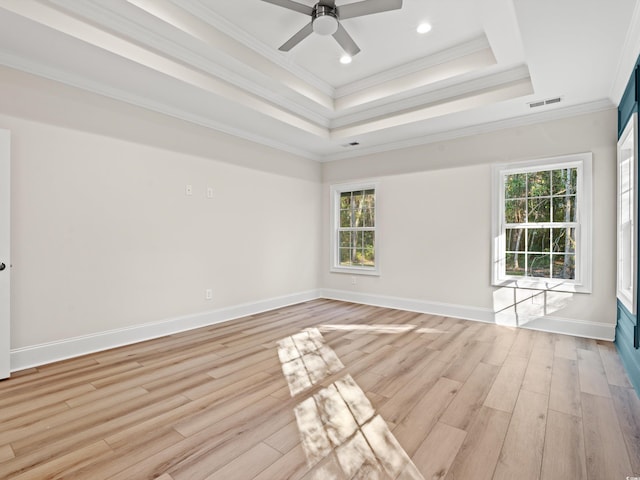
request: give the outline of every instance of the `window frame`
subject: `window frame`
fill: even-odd
[[[636,314],[637,292],[638,226],[637,222],[638,198],[638,114],[634,112],[625,126],[617,144],[617,170],[616,215],[617,249],[616,257],[617,261],[616,282],[616,296],[632,315]],[[621,164],[623,159],[621,153],[621,147],[630,137],[633,141],[633,156],[631,160],[632,177],[630,182],[632,195],[630,201],[632,211],[631,216],[631,250],[629,259],[622,258],[624,254],[621,218],[621,172]],[[629,261],[630,274],[632,285],[630,289],[622,288],[624,268],[622,264]]]
[[[380,276],[380,260],[379,255],[380,249],[379,228],[379,218],[378,211],[380,195],[380,181],[364,181],[362,182],[343,184],[335,184],[330,186],[330,200],[331,204],[330,213],[330,222],[331,226],[330,239],[330,271],[334,273],[344,273],[358,275]],[[342,266],[339,262],[339,233],[341,228],[339,224],[340,218],[340,197],[342,193],[347,192],[359,191],[360,190],[375,190],[374,226],[372,229],[374,233],[374,267],[360,266]]]
[[[577,293],[591,293],[592,287],[592,152],[583,153],[495,165],[493,168],[492,183],[492,286],[548,290]],[[576,243],[575,280],[538,277],[527,277],[506,275],[506,222],[504,218],[505,206],[504,182],[507,175],[540,171],[573,168],[577,168],[576,201]],[[539,225],[549,224],[550,229],[554,222],[544,222]]]

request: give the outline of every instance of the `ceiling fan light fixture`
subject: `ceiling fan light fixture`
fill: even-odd
[[[338,29],[338,22],[337,9],[334,7],[317,4],[314,8],[312,16],[312,24],[314,32],[320,35],[333,35]]]

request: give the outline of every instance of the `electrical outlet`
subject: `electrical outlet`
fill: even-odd
[[[354,276],[352,276],[351,279],[351,283],[352,285],[356,285],[357,283],[357,278]]]
[[[191,196],[193,194],[193,190],[192,185],[188,184],[185,188],[185,193],[187,196]]]
[[[206,289],[205,292],[205,299],[208,300],[212,300],[213,296],[213,294],[212,289]]]
[[[212,199],[214,195],[214,191],[212,187],[207,187],[207,191],[206,192],[207,198]]]

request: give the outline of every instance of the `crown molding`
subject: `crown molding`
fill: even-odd
[[[161,103],[97,82],[53,68],[30,62],[20,58],[0,52],[0,64],[21,71],[109,98],[182,120],[232,136],[274,149],[286,152],[311,160],[320,161],[322,157],[305,150],[299,149],[285,143],[275,141],[269,138],[241,129],[232,127],[224,123],[190,113],[186,110],[173,108]]]
[[[510,128],[522,127],[592,113],[609,110],[616,107],[608,98],[592,102],[526,115],[512,117],[453,130],[449,130],[431,133],[420,137],[394,142],[390,142],[370,147],[365,147],[355,150],[342,152],[335,154],[323,156],[320,161],[324,163],[361,157],[381,153],[426,145],[439,142],[443,142],[465,137],[489,133]]]
[[[223,123],[189,113],[185,111],[171,108],[157,102],[77,76],[52,68],[46,68],[40,64],[31,63],[21,58],[0,53],[0,63],[9,67],[107,97],[176,118],[226,134],[322,163],[343,160],[435,143],[512,128],[536,124],[616,108],[609,99],[602,99],[598,101],[526,115],[513,117],[454,130],[436,132],[415,138],[368,147],[327,155],[318,155],[266,137],[254,134],[245,130],[231,127]]]

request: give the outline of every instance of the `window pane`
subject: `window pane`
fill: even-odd
[[[362,266],[364,263],[364,255],[363,251],[360,247],[359,249],[354,249],[352,252],[352,264],[356,266]]]
[[[526,223],[526,200],[505,200],[505,223]]]
[[[495,170],[494,186],[503,190],[493,190],[494,208],[500,208],[493,217],[493,230],[499,237],[493,243],[493,285],[509,285],[508,279],[521,288],[557,288],[561,291],[591,291],[591,265],[577,255],[591,255],[590,242],[578,245],[591,227],[591,209],[584,210],[583,193],[589,194],[591,183],[591,163],[590,154],[577,154],[563,158],[553,158],[520,164],[507,164],[503,170]],[[617,205],[628,202],[619,188]],[[579,276],[582,283],[576,284],[574,276]],[[586,190],[578,192],[578,187]]]
[[[541,171],[539,172],[532,172],[527,175],[528,183],[528,197],[549,196],[551,191],[551,178],[550,171]]]
[[[524,252],[526,243],[525,238],[525,229],[506,229],[506,251],[517,252],[519,251]]]
[[[351,264],[351,249],[349,248],[340,248],[339,251],[340,265],[343,266],[350,266]]]
[[[352,202],[353,208],[357,209],[362,207],[362,205],[364,198],[364,192],[362,191],[354,191],[356,192],[352,192]]]
[[[340,209],[349,209],[351,204],[351,192],[342,192],[340,195]]]
[[[550,220],[550,207],[551,203],[549,198],[536,198],[528,200],[528,222],[532,223],[549,222]]]
[[[363,242],[362,240],[363,232],[361,231],[352,231],[351,240],[352,241],[351,245],[354,249],[358,249],[362,247]]]
[[[369,208],[365,208],[362,212],[362,226],[365,227],[374,227],[375,225],[374,214],[374,210]]]
[[[575,206],[576,202],[576,196],[568,196],[564,197],[553,197],[553,221],[558,222],[576,222],[576,210]]]
[[[366,266],[374,266],[375,262],[375,244],[374,246],[375,239],[375,235],[373,231],[364,231],[363,234],[363,252],[364,256],[363,261]]]
[[[577,190],[577,168],[555,170],[552,172],[553,190],[553,195],[560,195],[575,194]]]
[[[620,205],[619,207],[620,211],[619,215],[622,222],[631,221],[631,216],[633,209],[631,203],[632,195],[632,191],[628,191],[620,193]]]
[[[351,227],[351,211],[349,210],[341,210],[340,213],[340,227],[343,228],[347,228]]]
[[[365,214],[364,216],[363,202],[361,201],[356,204],[354,208],[353,214],[352,225],[354,227],[362,227],[364,226]]]
[[[369,208],[375,208],[375,190],[371,189],[372,190],[366,190],[365,193],[365,205]]]
[[[506,275],[517,276],[525,276],[525,254],[506,253]]]
[[[564,254],[562,255],[553,255],[553,278],[564,279],[575,279],[575,254]]]
[[[337,258],[335,266],[348,267],[368,267],[375,268],[375,221],[376,189],[371,188],[339,192],[338,196],[332,198],[339,203],[338,216],[335,226],[335,253]]]
[[[528,252],[550,252],[550,229],[528,229]]]
[[[528,275],[534,277],[543,277],[550,278],[550,259],[551,255],[548,254],[544,255],[529,254],[528,257]]]
[[[363,232],[363,247],[365,248],[369,248],[369,247],[373,248],[374,244],[374,232],[370,231],[367,231]]]
[[[633,258],[633,245],[632,222],[627,222],[622,224],[620,230],[619,255],[622,261],[619,273],[619,288],[625,290],[632,291],[633,287],[633,281],[632,274],[633,268],[632,264]]]
[[[554,252],[575,253],[576,241],[576,228],[557,228],[552,230],[552,251]]]
[[[340,235],[340,239],[339,241],[340,245],[339,246],[344,248],[345,247],[350,247],[351,245],[351,232],[346,231],[348,232],[340,232],[339,237]]]
[[[620,192],[626,192],[630,190],[631,186],[631,163],[629,159],[620,162],[620,186],[619,188]],[[625,154],[621,152],[622,156]]]
[[[520,174],[507,175],[505,178],[505,198],[522,198],[526,197],[526,174],[522,173]]]

